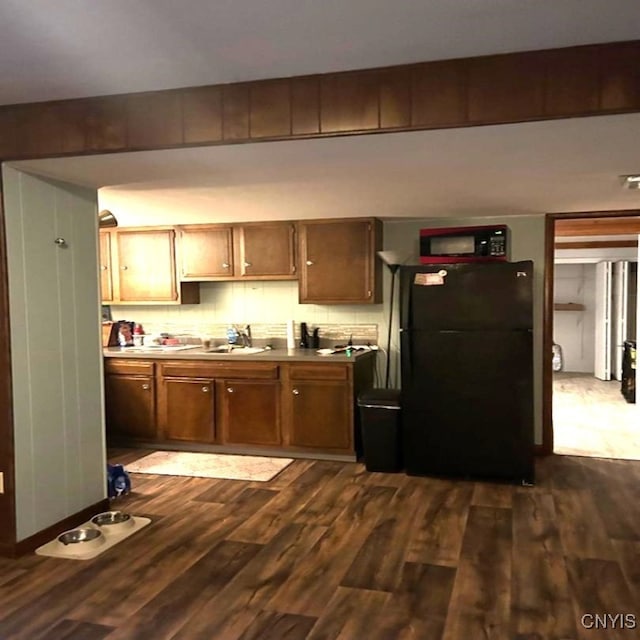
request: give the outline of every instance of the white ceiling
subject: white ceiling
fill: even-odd
[[[102,3],[78,0],[1,0],[0,5],[0,104],[157,89],[396,64],[418,61],[640,38],[639,0],[381,0],[181,0],[112,0]],[[620,190],[617,175],[640,172],[640,114],[522,124],[150,152],[15,163],[19,167],[78,183],[100,188],[100,205],[113,210],[124,224],[202,221],[203,216],[220,221],[257,219],[376,215],[381,217],[484,216],[570,211],[640,208],[640,193]]]

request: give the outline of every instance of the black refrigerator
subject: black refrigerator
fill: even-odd
[[[526,484],[534,481],[533,444],[533,362],[532,305],[533,265],[531,261],[511,262],[444,264],[400,268],[401,375],[402,429],[405,466],[407,474],[494,479]]]

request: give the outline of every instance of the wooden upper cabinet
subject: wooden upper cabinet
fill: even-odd
[[[174,230],[145,230],[133,231],[125,230],[117,232],[119,297],[119,301],[178,301],[175,270]]]
[[[243,225],[234,228],[234,235],[236,251],[236,276],[247,279],[296,279],[295,246],[295,223],[283,222],[275,223],[260,223]]]
[[[184,280],[228,279],[234,276],[232,227],[223,225],[196,225],[179,227],[180,253],[180,277]]]
[[[112,251],[111,255],[113,276],[112,281],[114,288],[113,301],[123,303],[199,303],[199,289],[197,283],[177,283],[176,271],[175,232],[172,228],[140,228],[138,229],[120,229],[112,233]]]
[[[101,297],[102,301],[108,303],[113,301],[112,271],[111,266],[111,245],[112,237],[110,232],[99,232],[99,261],[100,277]]]
[[[338,304],[372,303],[381,301],[381,264],[375,253],[382,248],[382,226],[379,220],[372,218],[346,219],[303,221],[299,222],[300,303]]]
[[[295,222],[261,222],[242,225],[196,225],[179,227],[180,279],[185,280],[205,281],[210,280],[251,279],[296,279],[295,254]]]

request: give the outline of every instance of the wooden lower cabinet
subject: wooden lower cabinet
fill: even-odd
[[[139,440],[153,440],[157,439],[156,425],[154,376],[147,376],[106,374],[105,379],[106,413],[107,433],[121,437]]]
[[[256,380],[229,379],[217,381],[218,413],[222,443],[229,444],[280,445],[282,441],[280,425],[280,409],[279,404],[280,386],[278,380]]]
[[[353,447],[352,391],[349,385],[342,381],[314,380],[298,380],[289,382],[286,392],[290,397],[289,432],[289,443],[294,446],[351,451]]]
[[[159,429],[161,437],[168,440],[175,440],[210,443],[215,441],[216,437],[215,428],[215,397],[213,380],[204,378],[163,378],[161,383],[163,387],[159,395]]]
[[[373,386],[374,354],[350,363],[324,362],[271,362],[204,360],[166,360],[148,361],[107,358],[105,363],[108,434],[133,441],[199,443],[236,448],[240,446],[271,447],[284,450],[352,456],[360,451],[355,400],[361,390]]]

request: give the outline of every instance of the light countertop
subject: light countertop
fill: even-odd
[[[304,349],[298,348],[290,350],[280,348],[272,349],[250,354],[227,354],[208,351],[198,345],[194,348],[166,351],[160,349],[148,350],[138,350],[134,347],[108,347],[103,349],[104,356],[111,358],[150,359],[175,360],[203,360],[237,362],[328,362],[349,364],[370,357],[374,357],[376,350],[367,350],[353,351],[350,356],[343,353],[337,353],[329,355],[320,355],[313,349]]]

